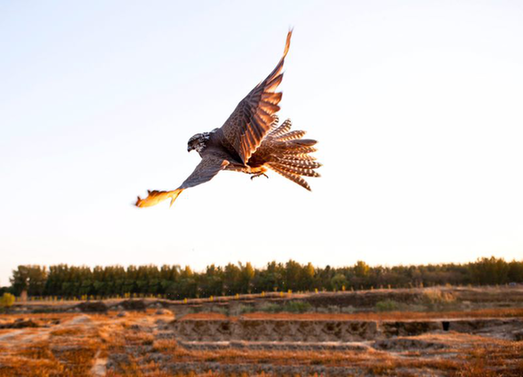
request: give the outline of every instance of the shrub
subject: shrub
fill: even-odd
[[[224,307],[212,306],[210,309],[211,312],[220,313],[218,314],[226,315],[226,317],[229,313],[228,314],[228,309]]]
[[[276,313],[282,311],[282,306],[278,304],[274,303],[265,303],[259,307],[259,310],[263,312],[274,313]]]
[[[375,305],[377,311],[392,311],[399,310],[400,306],[399,303],[393,300],[387,299],[388,300],[378,301]]]
[[[7,292],[6,291],[0,299],[0,307],[3,308],[8,308],[12,306],[14,304],[15,300],[15,296]]]
[[[356,308],[351,305],[347,306],[345,306],[340,308],[340,311],[343,313],[348,313],[350,314],[356,312]]]
[[[343,309],[339,306],[333,305],[329,305],[325,307],[318,307],[314,310],[318,313],[339,313],[343,311]]]
[[[312,306],[308,303],[303,301],[292,301],[287,303],[283,306],[283,311],[294,313],[302,313],[310,310]]]
[[[240,304],[238,308],[239,313],[242,314],[251,313],[255,311],[253,306],[249,305],[244,305]]]
[[[426,289],[423,293],[422,302],[429,304],[446,304],[454,302],[456,299],[454,295],[450,292],[446,292],[439,289]]]

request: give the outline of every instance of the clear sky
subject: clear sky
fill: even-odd
[[[78,265],[181,264],[204,270],[206,265],[242,261],[261,266],[272,260],[341,266],[363,260],[372,265],[465,262],[492,255],[510,260],[523,258],[523,2],[516,1],[293,1],[86,1],[1,1],[0,13],[0,285],[7,285],[11,270],[20,264],[71,264]],[[220,127],[241,99],[274,68],[281,55],[288,29],[293,25],[294,33],[286,64],[280,115],[318,141],[321,178],[311,179],[312,193],[274,173],[251,181],[247,175],[224,171],[209,183],[183,192],[171,210],[166,202],[153,208],[137,209],[131,204],[148,189],[174,189],[191,173],[201,157],[185,150],[190,135]]]

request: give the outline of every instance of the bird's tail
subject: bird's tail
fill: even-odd
[[[141,199],[138,195],[137,201],[135,205],[140,208],[154,206],[162,201],[170,198],[171,200],[170,207],[179,195],[184,189],[178,189],[170,191],[148,191],[148,195],[145,199]]]
[[[303,176],[310,177],[318,177],[321,175],[314,170],[323,165],[315,161],[315,157],[309,154],[317,150],[313,147],[318,141],[310,139],[302,139],[306,132],[300,130],[290,131],[292,125],[290,120],[286,120],[278,127],[273,129],[268,136],[274,147],[275,152],[270,160],[266,165],[271,169],[296,183],[310,191],[311,189],[309,185]]]

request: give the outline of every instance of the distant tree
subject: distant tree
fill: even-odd
[[[164,265],[159,268],[153,265],[131,266],[125,268],[121,266],[96,266],[92,268],[85,266],[69,266],[65,264],[50,266],[48,271],[45,266],[24,265],[14,270],[11,279],[11,287],[0,289],[0,296],[7,291],[19,295],[25,290],[30,296],[47,295],[65,297],[79,297],[83,295],[106,296],[130,294],[164,294],[173,299],[227,295],[252,292],[256,293],[278,290],[309,291],[315,288],[322,290],[339,290],[344,286],[348,289],[352,288],[389,287],[430,286],[446,284],[504,284],[510,282],[523,282],[523,261],[514,261],[507,263],[503,258],[482,258],[467,264],[455,264],[395,266],[391,267],[377,266],[371,267],[361,260],[352,266],[334,268],[328,265],[324,268],[314,266],[310,263],[305,265],[292,260],[285,263],[269,262],[265,268],[257,269],[249,263],[228,264],[224,267],[212,265],[208,266],[204,272],[193,272],[188,265],[183,270],[177,265]]]
[[[260,291],[270,291],[283,290],[284,286],[285,267],[281,263],[277,263],[274,261],[268,263],[265,269],[258,272],[258,285]]]
[[[11,293],[12,289],[11,287],[0,287],[0,296],[4,294],[5,293]]]
[[[223,274],[223,289],[226,295],[233,295],[241,292],[241,272],[240,268],[233,264],[230,263],[225,266]]]
[[[324,268],[318,268],[316,269],[316,273],[315,275],[317,279],[317,281],[316,285],[321,289],[331,290],[333,289],[331,281],[334,276],[337,272],[337,270],[330,267],[330,265],[328,265]]]
[[[14,291],[16,295],[20,295],[23,290],[27,290],[29,296],[34,296],[41,295],[44,293],[47,276],[46,266],[44,267],[33,265],[18,266],[17,270],[13,270],[13,274],[10,280]]]
[[[241,263],[239,263],[240,271],[240,279],[241,293],[251,293],[252,289],[252,284],[251,284],[255,275],[255,271],[250,262],[248,262],[244,265]]]
[[[62,273],[61,273],[64,268],[67,268],[67,265],[59,264],[61,265],[50,266],[49,271],[46,282],[44,291],[46,295],[52,295],[50,296],[56,295],[63,296],[62,289],[62,284],[64,277]]]
[[[175,298],[181,299],[186,298],[193,298],[199,296],[198,291],[198,286],[197,281],[198,275],[194,274],[189,266],[186,266],[184,270],[181,273],[180,279],[178,285],[177,283],[176,290],[172,293],[174,293]]]
[[[314,282],[315,276],[315,269],[311,263],[309,262],[308,264],[301,269],[300,277],[299,282],[300,280],[300,285],[299,289],[303,291],[311,291],[315,286]]]
[[[160,287],[159,293],[171,295],[175,293],[176,289],[176,285],[179,281],[180,277],[180,266],[176,265],[175,266],[163,265],[160,271]]]
[[[513,261],[509,263],[508,270],[508,278],[509,282],[516,282],[523,283],[523,260],[522,262],[518,262],[514,260]]]
[[[126,271],[123,266],[116,265],[118,266],[112,266],[106,267],[107,272],[106,277],[107,281],[110,281],[110,294],[117,295],[122,295],[128,292],[125,291]]]
[[[408,269],[408,274],[410,282],[409,282],[411,286],[420,286],[423,282],[422,273],[419,267],[417,266],[409,266]]]
[[[343,287],[347,285],[347,280],[344,274],[340,273],[337,273],[331,280],[331,284],[334,289],[337,290],[341,290]]]
[[[370,267],[365,262],[361,261],[357,261],[356,265],[354,267],[354,271],[357,277],[363,278],[367,277],[370,271]]]
[[[223,272],[221,267],[217,267],[213,264],[209,266],[208,265],[205,273],[201,277],[199,281],[199,287],[203,295],[208,296],[217,296],[223,294]]]
[[[302,266],[298,263],[290,259],[285,265],[285,281],[284,285],[286,290],[290,289],[295,291],[299,290],[300,286],[300,280],[302,272]]]
[[[470,263],[469,266],[470,271],[473,281],[478,284],[503,284],[508,282],[509,270],[509,266],[502,258],[498,259],[493,256],[490,258],[483,258],[479,259],[474,263]]]

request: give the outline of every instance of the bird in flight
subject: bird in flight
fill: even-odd
[[[171,198],[171,206],[182,191],[209,181],[218,173],[223,170],[237,171],[252,175],[250,179],[263,175],[267,177],[265,173],[269,168],[310,191],[310,187],[303,177],[320,177],[315,170],[321,166],[310,153],[315,152],[314,146],[317,142],[311,139],[303,139],[305,131],[291,131],[291,120],[286,120],[280,125],[276,114],[280,109],[279,105],[283,93],[275,91],[283,78],[282,68],[289,49],[292,31],[288,32],[283,55],[275,69],[240,102],[221,128],[197,134],[191,137],[188,142],[188,151],[196,150],[201,155],[201,160],[192,173],[177,189],[170,191],[148,191],[148,195],[145,199],[137,198],[136,207],[149,207]]]

